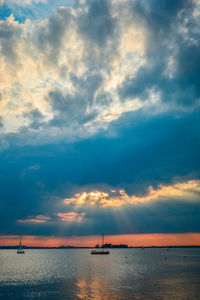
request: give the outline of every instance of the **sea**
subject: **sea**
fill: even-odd
[[[107,299],[111,300],[120,299],[141,299],[154,300],[158,299],[171,300],[175,299],[200,300],[200,248],[129,248],[127,249],[110,249],[110,255],[90,255],[91,249],[27,249],[25,254],[17,254],[15,250],[0,250],[0,299],[7,300],[33,300],[37,299],[52,300],[87,299]]]

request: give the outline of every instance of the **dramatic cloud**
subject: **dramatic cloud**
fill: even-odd
[[[179,199],[181,200],[190,199],[190,201],[195,200],[199,200],[200,192],[200,180],[194,180],[182,183],[177,183],[173,185],[167,186],[160,185],[158,189],[154,189],[151,187],[149,187],[148,194],[142,197],[134,195],[129,196],[123,189],[118,191],[113,190],[109,193],[105,193],[98,191],[93,191],[89,193],[84,192],[80,194],[76,194],[74,198],[68,198],[64,199],[64,203],[67,205],[73,204],[72,205],[100,206],[105,207],[109,206],[112,207],[116,207],[126,205],[135,204],[157,200],[164,200],[171,199],[175,200]]]
[[[170,107],[177,106],[180,108],[186,108],[198,106],[200,97],[199,88],[199,80],[197,75],[199,71],[200,59],[198,51],[200,42],[199,27],[200,23],[199,18],[195,13],[196,9],[199,9],[199,5],[196,6],[194,1],[184,1],[180,0],[173,2],[165,0],[163,1],[151,1],[147,4],[137,1],[130,4],[132,17],[140,18],[140,22],[144,24],[147,32],[146,56],[146,63],[139,69],[135,75],[126,77],[122,85],[119,90],[121,98],[124,102],[126,98],[139,97],[142,101],[147,101],[151,93],[158,94],[160,99],[164,103],[170,103]]]
[[[24,137],[29,144],[33,139],[37,143],[50,143],[58,139],[87,137],[96,133],[99,129],[107,128],[109,123],[118,118],[125,112],[142,109],[148,113],[159,113],[163,111],[182,109],[194,110],[199,104],[199,83],[197,74],[199,69],[199,57],[198,52],[200,37],[198,33],[199,24],[198,11],[198,3],[190,1],[176,1],[176,5],[168,1],[151,1],[148,5],[139,1],[124,1],[123,4],[117,1],[101,1],[97,0],[66,7],[62,6],[57,8],[47,17],[35,23],[27,19],[24,23],[20,23],[12,14],[0,23],[1,49],[1,65],[2,83],[1,87],[2,103],[2,116],[4,123],[4,134],[15,132],[20,137]],[[190,57],[189,68],[187,62],[187,57]]]
[[[65,236],[106,233],[111,234],[200,232],[200,201],[199,192],[200,168],[199,157],[200,145],[199,141],[200,67],[200,2],[196,0],[152,0],[148,1],[134,0],[92,0],[86,1],[54,0],[0,1],[0,166],[0,187],[1,195],[0,226],[2,234],[55,235]]]

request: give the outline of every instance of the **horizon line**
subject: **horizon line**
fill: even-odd
[[[172,246],[200,246],[200,233],[154,233],[152,234],[126,234],[110,235],[106,235],[104,244],[108,243],[115,245],[124,244],[134,246],[134,247],[165,246],[171,245]],[[54,236],[56,235],[49,236],[43,235],[39,236],[35,235],[22,235],[22,243],[30,247],[59,247],[65,245],[74,245],[74,247],[93,247],[98,244],[101,245],[101,235],[79,236],[73,236],[69,237],[65,236]],[[19,244],[19,235],[0,235],[0,246],[14,246]]]
[[[194,247],[200,247],[200,245],[153,245],[145,246],[141,245],[137,246],[127,245],[127,247],[103,247],[105,249],[119,249],[138,248],[169,248]],[[45,248],[53,249],[57,249],[66,248],[70,249],[79,248],[86,248],[90,249],[91,248],[95,248],[95,246],[75,246],[71,245],[53,246],[32,246],[20,245],[24,248],[27,249],[42,248],[47,249]],[[11,246],[7,245],[3,246],[0,245],[0,249],[7,248],[11,248],[16,249],[20,246],[19,245],[15,245]],[[111,245],[114,246],[121,246],[119,245]],[[99,247],[99,249],[102,248],[102,247]]]

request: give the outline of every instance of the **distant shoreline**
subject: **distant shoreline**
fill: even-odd
[[[200,248],[200,245],[194,245],[192,246],[134,246],[130,246],[125,248],[121,247],[111,247],[108,249],[130,249],[137,248],[135,249],[142,248]],[[25,249],[92,249],[96,247],[86,247],[68,246],[50,247],[41,247],[37,246],[33,247],[26,246],[22,246],[24,250]],[[18,249],[18,246],[0,246],[0,250],[7,249]],[[103,248],[106,249],[108,248]]]

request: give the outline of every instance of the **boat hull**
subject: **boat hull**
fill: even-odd
[[[96,255],[102,255],[109,254],[109,251],[97,251],[93,250],[92,252],[91,250],[91,254]]]
[[[17,254],[24,254],[26,252],[23,250],[19,250],[18,249]]]

